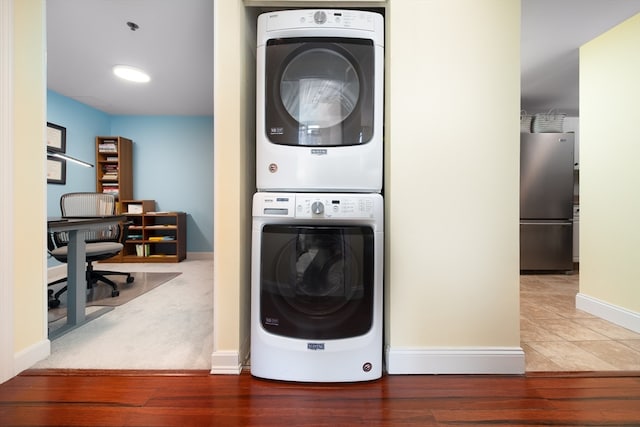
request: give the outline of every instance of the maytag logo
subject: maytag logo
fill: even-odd
[[[324,350],[325,348],[325,347],[324,343],[308,343],[307,345],[307,349],[316,351],[320,350]]]
[[[314,155],[327,155],[328,152],[327,149],[311,149],[311,154]]]

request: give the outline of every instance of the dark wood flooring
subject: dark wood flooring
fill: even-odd
[[[640,426],[640,373],[530,374],[523,376],[420,375],[408,376],[386,376],[374,382],[341,384],[299,384],[255,379],[248,372],[238,376],[213,376],[204,371],[171,372],[125,371],[30,370],[0,385],[0,426],[333,426],[497,426],[569,425],[574,426]]]

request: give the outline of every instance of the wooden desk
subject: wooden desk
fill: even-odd
[[[75,218],[73,217],[49,217],[47,223],[48,231],[67,231],[69,235],[67,262],[67,324],[49,334],[50,339],[56,338],[74,329],[83,324],[100,316],[113,309],[112,307],[106,307],[86,316],[86,292],[87,288],[85,263],[86,257],[86,243],[84,237],[84,232],[91,231],[95,226],[116,225],[123,222],[127,217],[120,215],[113,216]]]

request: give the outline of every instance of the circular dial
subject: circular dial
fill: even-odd
[[[313,213],[318,215],[324,213],[324,206],[322,202],[316,201],[317,202],[313,202],[311,208]]]
[[[318,11],[314,13],[314,19],[315,23],[319,24],[323,24],[326,22],[327,18],[326,13],[323,11]]]

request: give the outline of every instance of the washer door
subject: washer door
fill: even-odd
[[[343,38],[293,38],[293,39],[269,39],[266,46],[265,73],[265,132],[271,142],[284,145],[316,146],[335,146],[356,145],[368,142],[373,137],[374,91],[374,48],[372,40]]]
[[[323,227],[284,225],[265,225],[262,229],[260,299],[260,320],[263,328],[272,333],[288,337],[312,339],[338,339],[362,335],[370,330],[373,320],[373,275],[374,243],[373,230],[369,227]]]

